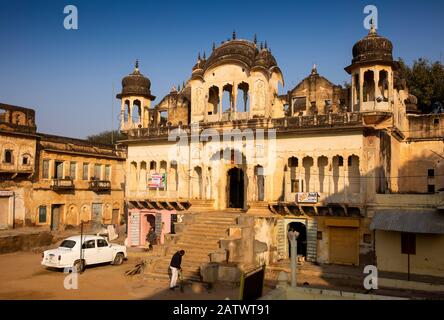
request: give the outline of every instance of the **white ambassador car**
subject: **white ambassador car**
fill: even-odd
[[[73,236],[64,240],[57,249],[46,250],[42,254],[42,260],[41,264],[46,267],[55,268],[68,268],[72,267],[79,272],[84,270],[85,266],[110,262],[114,265],[120,265],[127,257],[126,247],[121,245],[114,244],[110,244],[105,237],[93,235],[83,235],[81,240],[81,236]],[[79,244],[82,239],[82,246]]]

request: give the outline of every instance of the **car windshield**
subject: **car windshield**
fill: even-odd
[[[73,248],[75,246],[76,242],[72,240],[65,240],[61,243],[60,247],[69,248]]]

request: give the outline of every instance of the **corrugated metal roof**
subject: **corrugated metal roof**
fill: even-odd
[[[408,212],[401,210],[387,210],[377,211],[374,216],[370,227],[371,230],[380,230],[404,232],[434,234],[444,234],[444,214],[437,212]]]

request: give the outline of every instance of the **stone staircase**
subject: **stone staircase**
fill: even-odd
[[[233,210],[226,211],[219,211],[185,214],[183,221],[176,224],[177,233],[167,238],[164,245],[156,246],[154,254],[151,258],[150,266],[145,273],[147,277],[157,281],[169,281],[168,270],[172,255],[179,250],[184,250],[185,254],[182,259],[182,267],[184,279],[190,281],[201,281],[200,268],[202,264],[210,262],[210,255],[215,252],[221,251],[220,246],[220,240],[228,237],[229,228],[237,225],[238,219],[241,211]]]

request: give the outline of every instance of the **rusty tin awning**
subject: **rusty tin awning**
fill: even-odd
[[[430,234],[444,234],[444,213],[435,212],[407,211],[399,210],[387,210],[377,211],[374,216],[370,227],[371,230],[379,230],[403,232]]]

